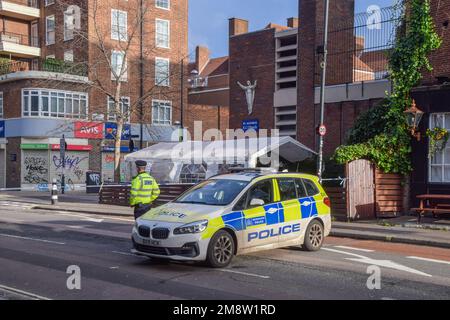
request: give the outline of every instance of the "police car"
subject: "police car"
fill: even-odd
[[[317,177],[311,175],[282,173],[278,174],[244,173],[217,176],[199,184],[182,195],[176,200],[163,206],[153,209],[136,221],[132,234],[133,248],[132,252],[138,255],[182,261],[205,261],[212,267],[219,268],[226,267],[232,260],[234,256],[258,251],[291,246],[300,246],[309,251],[317,251],[322,247],[325,237],[329,235],[331,228],[331,216],[330,201]]]

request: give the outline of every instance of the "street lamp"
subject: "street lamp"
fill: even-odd
[[[413,100],[411,107],[407,109],[404,113],[406,121],[411,132],[411,135],[417,139],[417,141],[421,141],[421,133],[417,130],[419,129],[419,125],[423,117],[424,113],[424,112],[419,109],[416,104],[415,100]]]
[[[201,87],[205,87],[207,84],[207,79],[200,76],[198,71],[194,69],[194,70],[191,71],[190,77],[188,80],[188,81],[191,86],[191,88],[195,89]]]

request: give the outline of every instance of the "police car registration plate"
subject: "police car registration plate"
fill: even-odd
[[[159,241],[152,240],[148,240],[144,239],[143,241],[144,245],[151,246],[160,246],[161,244],[161,242]]]

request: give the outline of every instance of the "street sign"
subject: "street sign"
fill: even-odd
[[[250,130],[254,130],[254,131],[258,132],[260,128],[260,125],[259,120],[255,119],[256,120],[244,120],[242,123],[242,128],[244,132],[246,132]]]
[[[66,142],[64,135],[60,140],[60,158],[62,163],[62,167],[64,170],[65,166],[65,160]]]
[[[318,132],[320,136],[325,136],[327,133],[327,129],[325,125],[321,125],[318,129]]]

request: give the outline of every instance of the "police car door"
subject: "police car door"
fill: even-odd
[[[310,210],[309,214],[309,218],[313,218],[318,216],[318,210],[315,197],[317,197],[320,193],[319,189],[317,187],[314,182],[308,179],[302,179],[308,198],[304,202],[304,204],[309,204]]]
[[[278,203],[274,203],[274,185],[272,179],[269,179],[258,182],[250,188],[247,194],[247,200],[246,209],[244,210],[245,224],[243,244],[244,242],[243,248],[247,248],[266,245],[275,244],[278,242],[278,236],[277,229],[279,221]]]
[[[305,186],[303,182],[303,179],[295,179],[297,192],[298,194],[300,204],[301,216],[300,214],[301,233],[304,234],[309,223],[311,215],[312,215],[313,211],[314,204],[310,197],[308,195],[306,191]]]
[[[301,207],[295,178],[278,178],[277,181],[279,193],[279,207],[280,227],[279,232],[280,234],[279,239],[280,243],[297,239],[300,243],[301,237]],[[300,190],[300,197],[304,194]]]

